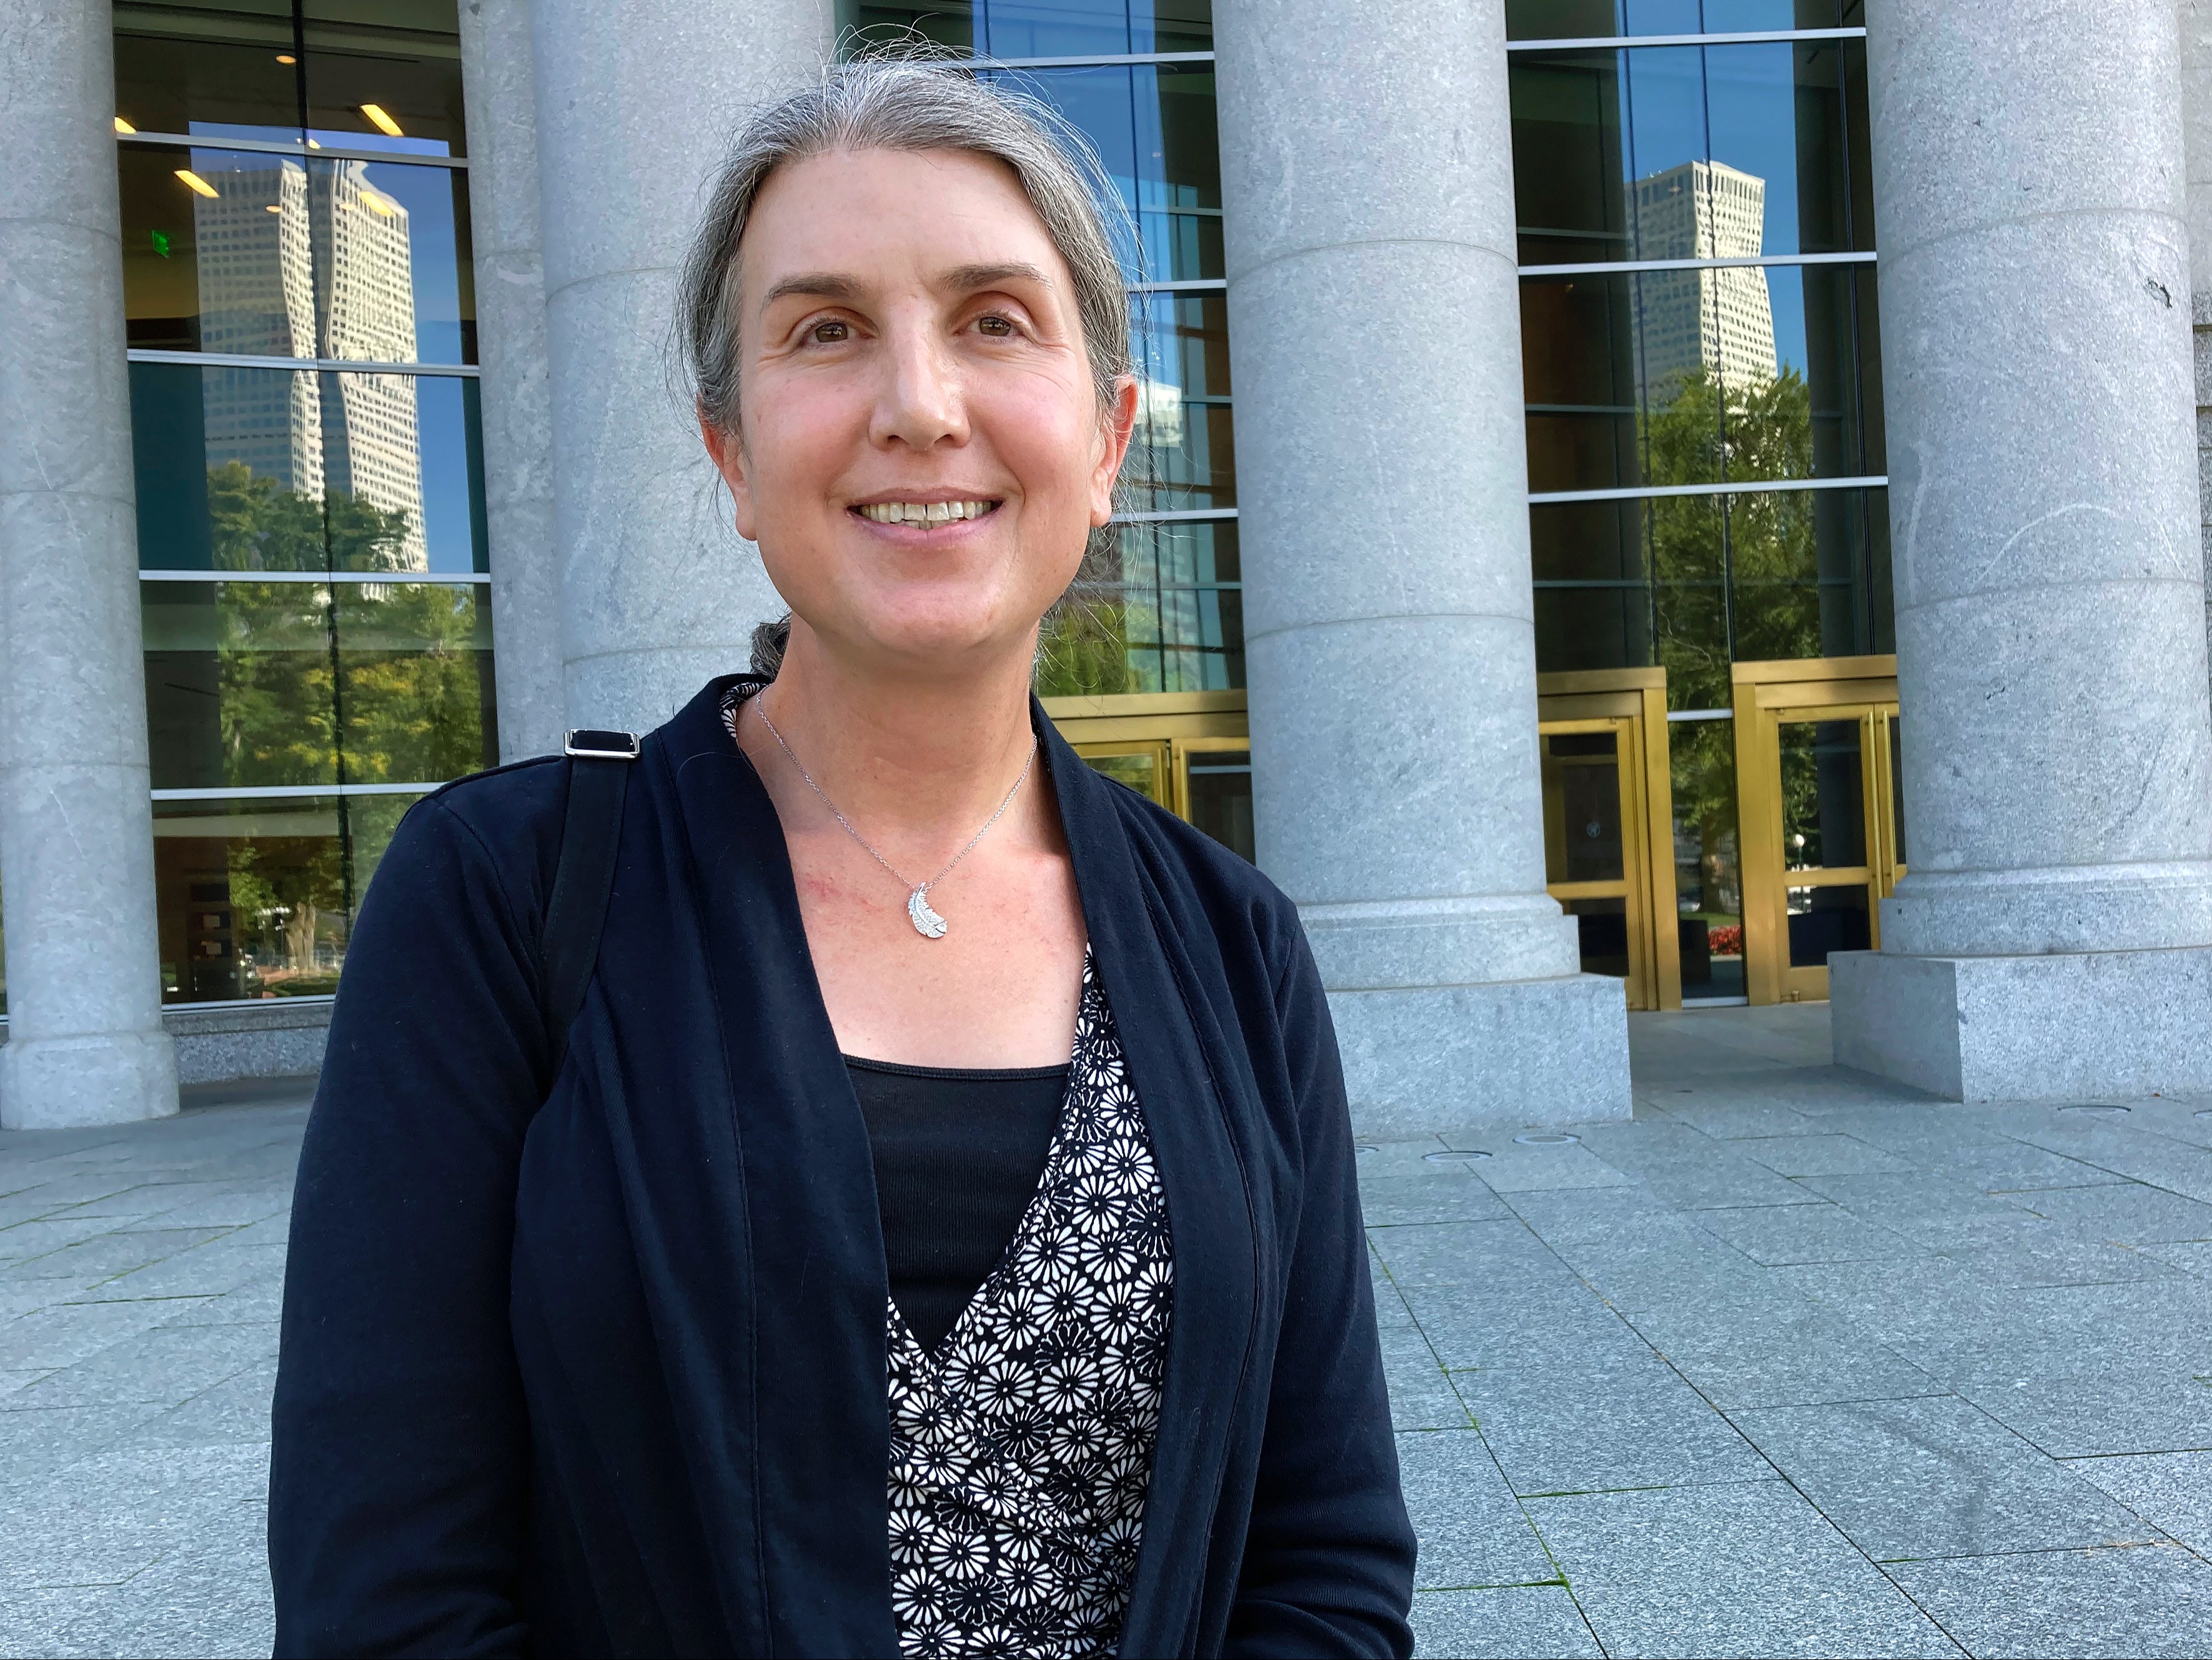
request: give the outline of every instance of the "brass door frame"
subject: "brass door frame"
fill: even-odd
[[[1164,794],[1159,803],[1186,820],[1189,814],[1188,769],[1192,754],[1249,748],[1245,691],[1239,690],[1209,692],[1055,697],[1041,700],[1048,717],[1078,754],[1088,758],[1128,754],[1152,755]]]
[[[1788,892],[1792,887],[1862,886],[1868,890],[1869,945],[1880,948],[1880,904],[1905,872],[1896,847],[1896,791],[1887,727],[1899,708],[1893,655],[1733,664],[1740,853],[1743,883],[1746,989],[1752,1005],[1827,999],[1826,967],[1793,967],[1789,961]],[[1780,727],[1784,724],[1855,721],[1859,728],[1863,844],[1869,862],[1863,866],[1789,870],[1783,842]]]
[[[1681,1005],[1680,947],[1673,842],[1673,813],[1664,668],[1651,667],[1544,674],[1538,677],[1540,735],[1592,731],[1615,732],[1621,800],[1623,878],[1619,882],[1547,885],[1554,899],[1624,897],[1628,921],[1631,970],[1626,991],[1631,1010],[1679,1008]],[[1547,841],[1551,807],[1546,806]]]

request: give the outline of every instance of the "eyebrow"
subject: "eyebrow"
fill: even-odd
[[[1053,280],[1041,269],[1024,261],[957,266],[943,274],[939,281],[957,292],[970,293],[1001,285],[1010,281],[1029,282],[1050,289]],[[860,286],[851,277],[836,272],[819,271],[796,274],[776,282],[759,302],[763,310],[782,298],[793,296],[849,301],[858,298]]]
[[[767,291],[760,303],[763,310],[781,298],[795,295],[806,297],[850,300],[858,296],[859,286],[852,278],[835,272],[820,271],[799,274],[780,280]]]
[[[1028,282],[1048,289],[1054,286],[1049,277],[1043,271],[1025,262],[963,265],[946,272],[942,279],[948,286],[964,293],[999,286],[1011,280]]]

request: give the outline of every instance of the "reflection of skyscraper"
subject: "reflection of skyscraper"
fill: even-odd
[[[1774,380],[1778,368],[1770,292],[1764,268],[1747,266],[1642,274],[1638,280],[1641,356],[1638,380],[1645,396],[1665,401],[1665,387],[1702,368],[1729,387],[1747,387]],[[1651,175],[1635,183],[1635,258],[1640,260],[1756,258],[1763,252],[1765,180],[1718,162],[1696,161]]]
[[[416,339],[408,210],[368,183],[363,161],[318,160],[309,168],[289,161],[207,175],[216,196],[197,198],[195,227],[204,350],[217,352],[389,362],[415,362]],[[319,496],[325,488],[347,491],[386,512],[405,514],[408,528],[393,556],[394,569],[428,569],[416,386],[412,376],[349,374],[276,376],[261,369],[210,371],[203,398],[210,465],[236,459],[300,494]]]

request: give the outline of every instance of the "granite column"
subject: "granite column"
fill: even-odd
[[[661,722],[712,676],[745,666],[753,626],[783,610],[751,547],[735,535],[726,491],[702,451],[693,413],[682,392],[672,310],[679,267],[728,137],[748,115],[817,76],[830,57],[834,33],[831,0],[763,0],[743,5],[702,6],[659,0],[611,7],[589,0],[532,0],[538,157],[540,177],[551,444],[567,724],[644,730]]]
[[[500,755],[504,762],[559,750],[566,727],[560,630],[561,571],[556,530],[530,0],[463,0],[459,9],[471,166],[468,173],[474,271]]]
[[[1218,0],[1215,9],[1230,325],[1236,357],[1240,522],[1259,860],[1300,906],[1339,1027],[1356,1121],[1364,1133],[1625,1118],[1630,1108],[1621,982],[1580,974],[1575,926],[1545,891],[1511,150],[1502,13],[1496,6],[1438,7],[1424,0]]]
[[[6,109],[12,160],[0,179],[0,896],[4,896],[9,1039],[0,1053],[0,1124],[17,1129],[115,1122],[173,1114],[178,1104],[174,1050],[161,1017],[113,109],[112,13],[106,0],[17,0],[0,21],[0,108]]]
[[[1882,908],[1881,951],[1830,958],[1836,1059],[1956,1098],[2052,1098],[2212,1086],[2212,747],[2196,447],[2179,30],[2172,0],[2053,0],[2027,19],[2002,0],[1869,0],[1869,48],[1909,873]]]

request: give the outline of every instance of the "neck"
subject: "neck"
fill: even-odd
[[[951,840],[963,842],[997,807],[1030,760],[1033,739],[1029,708],[1031,652],[1014,651],[952,670],[912,675],[848,662],[796,618],[775,684],[763,693],[765,713],[816,784],[872,842],[895,837],[910,859]],[[764,751],[745,739],[756,763],[792,766],[771,738],[762,733]]]

